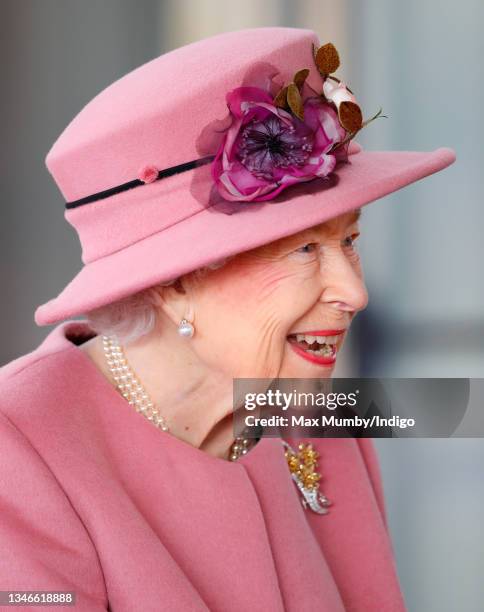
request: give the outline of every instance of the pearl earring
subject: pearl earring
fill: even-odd
[[[188,321],[185,318],[180,321],[178,328],[178,332],[180,336],[187,337],[192,337],[194,334],[194,326]]]

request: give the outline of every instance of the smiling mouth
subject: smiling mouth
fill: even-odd
[[[291,334],[287,337],[290,344],[294,351],[302,357],[314,363],[325,365],[333,364],[336,360],[337,348],[338,341],[345,330],[324,330],[322,331]]]

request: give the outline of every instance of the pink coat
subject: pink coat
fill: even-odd
[[[88,338],[90,331],[82,321],[68,321],[57,326],[37,349],[1,368],[0,445],[0,590],[60,590],[76,592],[76,611],[148,612],[153,611],[280,612],[404,611],[385,516],[378,464],[371,440],[337,439],[311,440],[320,454],[321,488],[333,502],[329,515],[318,515],[304,509],[288,469],[280,439],[263,438],[252,451],[234,463],[215,458],[157,429],[125,401],[76,345]]]

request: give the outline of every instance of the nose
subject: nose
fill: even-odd
[[[349,260],[345,253],[340,251],[331,255],[321,266],[321,275],[323,283],[323,290],[320,299],[320,301],[333,307],[338,310],[348,312],[355,313],[364,309],[368,304],[368,294],[360,266]]]

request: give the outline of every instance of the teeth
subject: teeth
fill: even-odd
[[[297,342],[305,341],[309,346],[315,342],[322,344],[336,344],[338,340],[338,336],[317,336],[302,334],[297,334],[296,337]]]
[[[315,350],[307,349],[307,352],[322,357],[326,357],[331,356],[335,353],[333,345],[327,345],[317,350]]]

